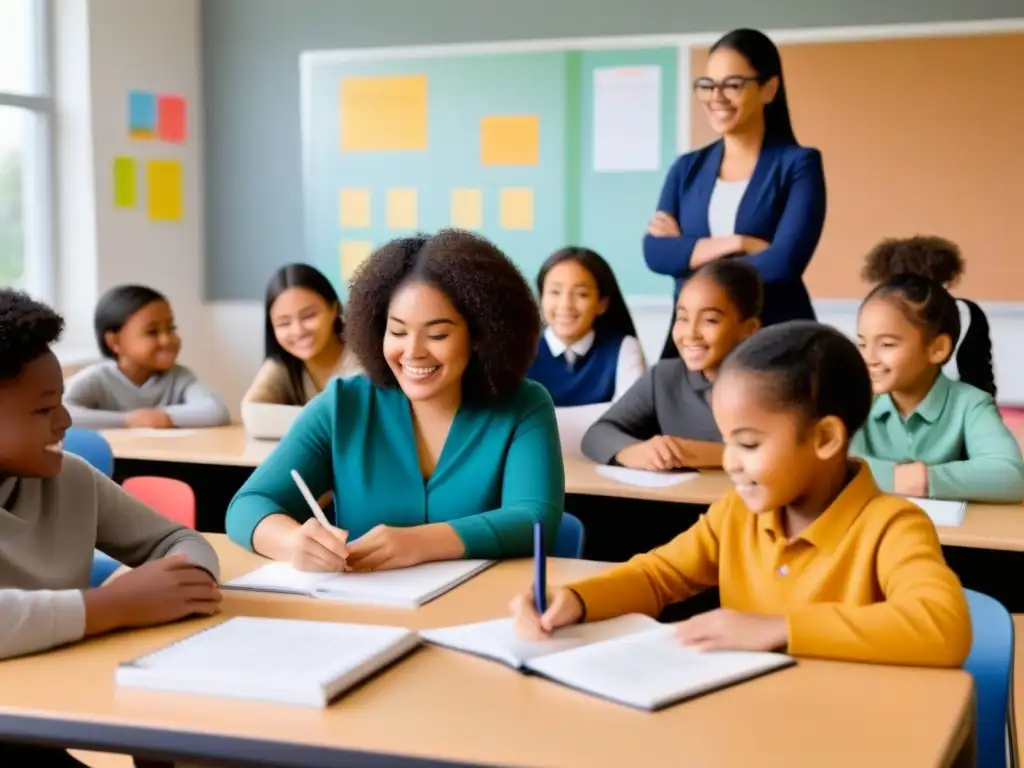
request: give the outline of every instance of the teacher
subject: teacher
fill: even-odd
[[[742,258],[755,267],[764,281],[763,326],[794,319],[816,319],[802,276],[820,239],[826,211],[826,189],[820,151],[798,145],[791,123],[778,48],[760,30],[740,29],[727,33],[711,47],[705,75],[694,80],[693,90],[710,124],[721,138],[712,144],[680,156],[670,169],[643,243],[645,262],[652,271],[674,277],[676,300],[684,282],[698,267],[720,258]],[[670,332],[661,358],[679,356]]]

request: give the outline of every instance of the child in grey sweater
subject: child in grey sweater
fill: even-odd
[[[61,441],[72,420],[61,402],[63,379],[60,364],[49,347],[61,334],[64,320],[50,309],[19,292],[0,288],[0,659],[41,651],[120,628],[151,626],[198,614],[214,614],[220,601],[217,555],[202,536],[158,515],[88,464],[61,451]],[[79,765],[65,751],[0,743],[0,765]],[[95,547],[133,568],[98,588],[89,588],[91,567]]]
[[[170,428],[175,427],[210,427],[229,423],[230,415],[225,403],[198,380],[192,372],[176,363],[181,346],[170,305],[163,295],[145,286],[125,285],[111,289],[99,300],[94,319],[97,342],[106,360],[83,369],[68,381],[64,402],[76,426],[96,429],[126,427]]]

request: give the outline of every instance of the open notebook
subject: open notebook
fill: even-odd
[[[115,678],[117,685],[186,693],[264,700],[282,703],[324,707],[333,699],[371,675],[400,659],[416,648],[421,641],[414,631],[395,627],[265,618],[236,617],[119,666]]]
[[[955,501],[910,497],[905,497],[919,507],[931,518],[935,526],[957,527],[963,524],[966,510],[966,503],[962,501]]]
[[[484,570],[494,562],[487,560],[456,560],[426,563],[401,569],[363,573],[352,572],[323,574],[299,571],[287,563],[275,562],[225,583],[223,588],[305,595],[328,600],[399,607],[418,607],[450,590]]]
[[[517,637],[511,618],[423,631],[419,634],[427,642],[497,660],[522,671],[532,673],[592,695],[640,709],[652,711],[795,664],[794,658],[782,654],[730,651],[700,653],[682,645],[674,638],[674,629],[645,616],[628,615],[609,620],[566,627],[555,632],[551,639],[534,643]]]

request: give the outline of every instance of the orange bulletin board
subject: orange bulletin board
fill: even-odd
[[[966,259],[966,274],[955,292],[980,300],[1024,302],[1024,253],[1021,223],[1024,214],[1024,34],[1009,34],[780,45],[794,128],[800,143],[822,150],[828,189],[828,213],[822,240],[805,276],[814,298],[859,298],[866,289],[858,277],[865,253],[882,237],[935,233],[959,243]],[[714,140],[699,104],[693,103],[691,133],[694,148]],[[707,49],[691,51],[691,73],[703,73]]]

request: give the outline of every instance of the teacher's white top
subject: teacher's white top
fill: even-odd
[[[710,235],[714,237],[730,236],[735,234],[735,227],[738,210],[750,180],[726,181],[719,179],[716,183],[709,201],[708,219]]]

